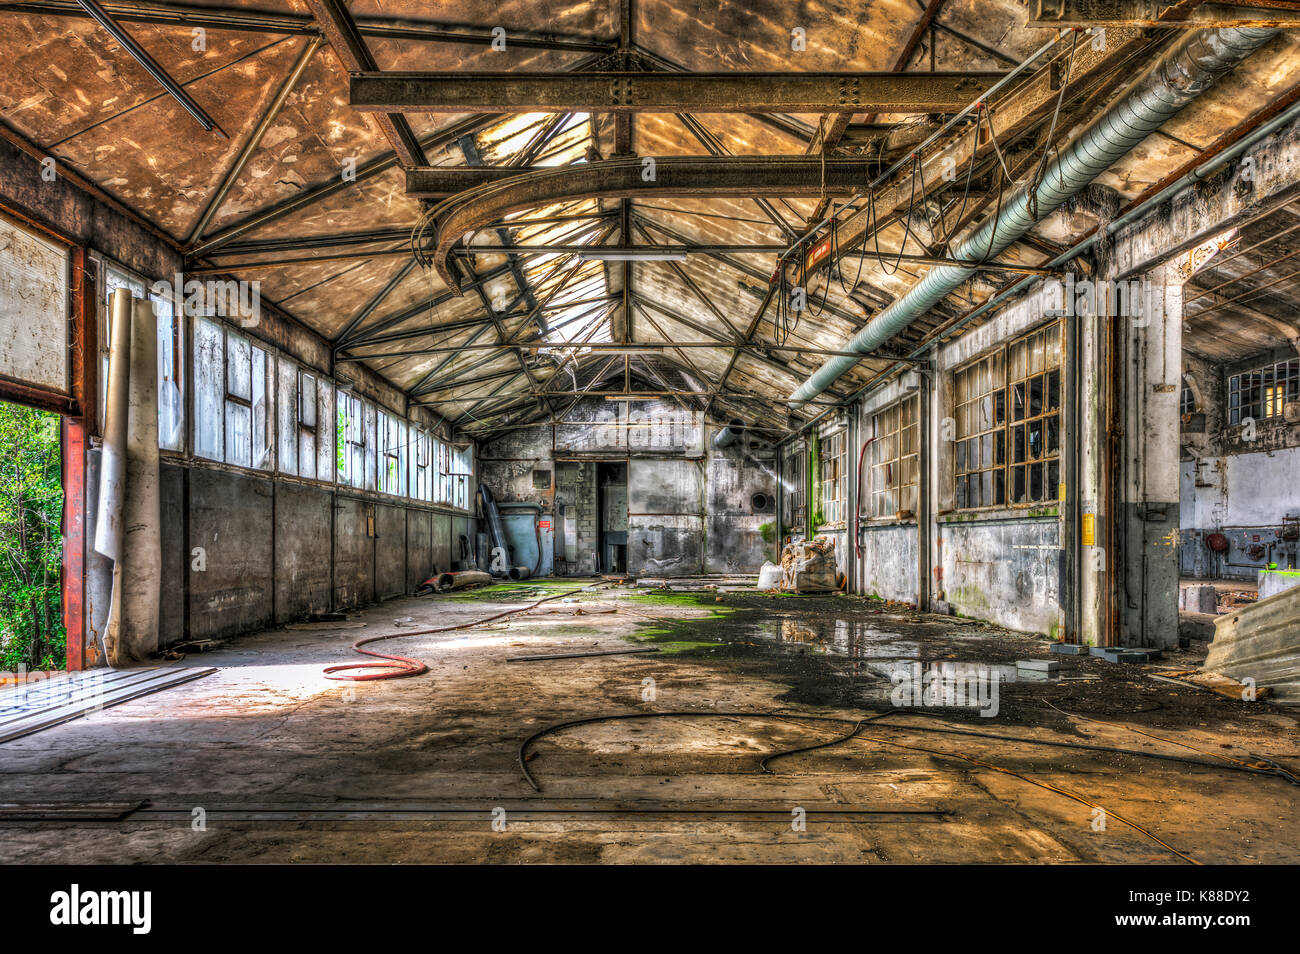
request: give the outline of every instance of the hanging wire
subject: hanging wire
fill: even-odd
[[[1071,71],[1079,36],[1079,32],[1075,32],[1067,59],[1065,71],[1047,135],[1044,150],[1030,182],[1028,198],[1030,212],[1034,219],[1038,219],[1038,204],[1037,193],[1045,173],[1048,157],[1054,149],[1053,142],[1065,94],[1069,86]]]

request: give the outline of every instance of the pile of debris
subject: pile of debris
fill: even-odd
[[[801,540],[788,543],[783,548],[780,568],[769,562],[764,564],[759,576],[759,589],[778,589],[785,592],[806,593],[832,592],[842,588],[845,581],[837,566],[834,542],[828,538],[818,537],[811,540]]]

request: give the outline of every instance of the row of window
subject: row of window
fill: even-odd
[[[473,460],[470,446],[456,447],[436,438],[430,431],[388,412],[214,320],[197,316],[192,322],[193,372],[194,454],[205,459],[457,507],[469,510]],[[172,299],[151,294],[143,280],[105,263],[100,329],[101,409],[107,380],[109,321],[113,291],[124,286],[135,296],[153,301],[158,326],[159,447],[175,451],[184,450],[184,324]]]
[[[955,509],[964,510],[1051,502],[1059,498],[1060,468],[1061,351],[1059,322],[1029,333],[979,358],[954,372]],[[905,518],[916,513],[920,463],[919,400],[912,394],[874,414],[870,433],[868,482],[862,508],[872,518]],[[826,523],[842,522],[847,509],[846,463],[842,432],[822,439],[820,469],[822,514]]]
[[[195,320],[195,452],[197,456],[259,470],[267,470],[468,509],[473,452],[469,446],[457,448],[442,441],[426,430],[300,367],[284,356],[277,357],[232,330],[204,317]]]
[[[846,482],[847,468],[845,464],[845,433],[841,431],[822,437],[820,444],[820,477],[819,500],[823,522],[830,524],[839,523],[845,519],[847,501]]]
[[[973,509],[1020,504],[1039,503],[1059,499],[1059,481],[1061,381],[1060,326],[1055,323],[1016,340],[954,373],[956,404],[956,509]]]

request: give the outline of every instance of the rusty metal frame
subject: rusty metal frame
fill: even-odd
[[[215,133],[222,140],[230,138],[223,128],[203,108],[121,24],[96,0],[76,0],[86,13],[117,41],[120,47],[160,84],[173,99],[183,107],[206,131]]]
[[[258,124],[244,141],[237,156],[225,173],[217,189],[212,195],[189,234],[189,243],[199,240],[252,156],[260,146],[265,135],[278,117],[289,96],[298,84],[315,54],[323,42],[322,38],[314,37],[309,40],[300,52],[297,59],[259,120]]]
[[[512,212],[595,196],[606,198],[643,198],[669,196],[718,197],[750,197],[756,194],[798,196],[853,193],[868,179],[875,165],[873,161],[854,159],[826,159],[824,165],[820,157],[794,156],[790,157],[678,157],[610,159],[577,166],[525,173],[454,197],[440,205],[436,241],[430,257],[449,288],[459,292],[460,281],[451,265],[450,247],[464,235],[478,230]],[[427,169],[407,170],[407,193],[416,196],[424,195]]]
[[[1235,27],[1295,27],[1300,24],[1300,7],[1284,0],[1254,0],[1236,3],[1204,3],[1200,0],[1183,0],[1155,3],[1148,0],[1036,0],[1031,6],[1027,26],[1046,28],[1128,27],[1189,29]]]
[[[319,36],[321,32],[312,17],[294,13],[277,13],[251,9],[136,0],[108,0],[102,4],[118,21],[283,35]],[[356,16],[355,20],[361,35],[383,39],[487,46],[493,39],[490,30],[476,26],[435,21]],[[613,48],[613,42],[582,35],[518,30],[512,29],[507,38],[513,47],[589,53],[605,52]],[[43,16],[76,17],[88,16],[74,0],[20,0],[0,5],[0,12],[30,13]]]
[[[880,72],[834,73],[800,72],[720,72],[686,73],[647,71],[619,71],[572,73],[455,73],[379,71],[372,66],[353,72],[349,86],[350,105],[360,112],[457,114],[498,110],[504,101],[521,112],[681,112],[685,113],[824,112],[833,109],[852,112],[905,113],[956,112],[1002,77],[996,72],[930,73]],[[307,0],[314,5],[332,0]]]
[[[307,6],[339,60],[349,74],[377,70],[377,64],[369,50],[364,39],[343,0],[304,0]],[[399,162],[405,167],[427,164],[427,157],[404,115],[398,112],[385,112],[375,116],[375,122],[388,140]]]

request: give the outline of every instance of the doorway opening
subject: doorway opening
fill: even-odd
[[[602,572],[612,574],[627,573],[628,519],[627,462],[623,461],[597,462],[598,514],[598,538],[600,542],[600,568]]]

